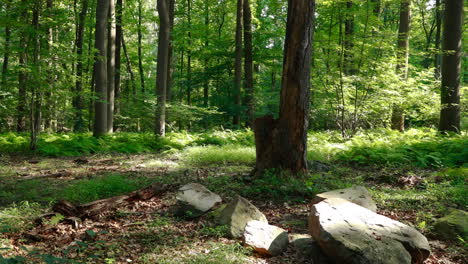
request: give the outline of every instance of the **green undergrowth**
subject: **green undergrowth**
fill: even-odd
[[[328,162],[334,162],[338,161],[363,166],[379,165],[380,166],[433,168],[446,167],[457,167],[462,166],[468,162],[468,138],[467,134],[446,136],[438,134],[436,130],[426,129],[411,129],[403,133],[386,129],[377,129],[358,132],[352,139],[343,139],[338,131],[309,132],[308,139],[308,159]],[[140,153],[157,152],[170,154],[179,153],[187,164],[203,166],[207,165],[234,164],[244,164],[251,165],[255,160],[254,141],[254,133],[250,130],[221,130],[202,133],[177,132],[169,133],[165,138],[157,137],[149,133],[118,133],[96,139],[90,134],[41,134],[36,154],[53,157],[86,155],[98,153]],[[28,135],[10,133],[0,135],[0,153],[28,153]]]
[[[56,181],[48,179],[39,179],[20,181],[9,180],[0,183],[0,206],[8,206],[17,202],[30,201],[39,203],[43,205],[47,205],[58,200],[63,199],[78,203],[84,203],[96,200],[126,193],[151,184],[149,179],[145,177],[135,177],[132,175],[124,175],[111,173],[91,178],[82,179],[67,181]]]

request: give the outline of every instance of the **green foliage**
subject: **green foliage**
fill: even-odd
[[[43,212],[43,208],[40,204],[33,202],[24,201],[17,204],[15,203],[8,207],[4,208],[0,210],[0,233],[11,232],[28,229],[32,224],[34,218],[39,215]]]
[[[116,174],[110,174],[108,175],[91,179],[86,179],[80,180],[75,183],[64,188],[59,196],[65,199],[73,202],[84,203],[104,198],[118,195],[130,192],[148,184],[147,179],[126,177]]]
[[[181,155],[182,160],[188,165],[197,166],[207,166],[214,165],[212,166],[227,165],[250,165],[254,164],[255,160],[255,149],[251,147],[247,147],[236,145],[226,145],[222,146],[191,147],[186,149]]]
[[[337,159],[348,162],[364,165],[397,166],[433,167],[449,167],[460,166],[464,164],[468,161],[468,137],[465,135],[441,136],[432,130],[419,130],[413,129],[404,133],[388,130],[378,130],[374,132],[368,132],[359,134],[344,144],[344,150],[337,155]]]
[[[200,235],[204,236],[220,238],[223,237],[227,237],[229,228],[229,226],[225,225],[212,226],[208,225],[204,225],[199,231]]]

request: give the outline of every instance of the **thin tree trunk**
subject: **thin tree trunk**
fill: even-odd
[[[192,34],[191,31],[191,10],[192,0],[187,0],[188,7],[187,11],[188,27],[189,25],[188,36],[188,40],[187,61],[187,105],[191,105],[192,80],[191,57]]]
[[[135,75],[132,70],[131,65],[130,59],[128,54],[124,36],[122,34],[122,48],[124,52],[126,62],[127,70],[127,71],[130,76],[130,80],[132,84],[133,98],[135,101],[136,91],[136,86]]]
[[[88,7],[88,0],[82,0],[81,5],[81,10],[79,16],[79,21],[77,26],[76,39],[77,64],[76,68],[77,78],[76,76],[75,89],[75,117],[74,132],[83,132],[85,128],[84,126],[83,113],[84,108],[83,95],[83,90],[82,86],[83,82],[83,51],[84,33],[85,23]]]
[[[169,42],[168,61],[167,81],[166,94],[166,101],[171,101],[172,99],[172,93],[173,82],[172,75],[174,70],[173,63],[173,38],[172,34],[171,32]],[[169,0],[169,10],[170,28],[170,32],[174,31],[173,30],[174,24],[174,22],[175,0]]]
[[[204,61],[204,76],[203,97],[203,105],[204,107],[208,107],[209,103],[209,82],[210,82],[208,73],[209,61],[208,57],[206,57]],[[205,0],[205,50],[207,50],[209,45],[209,32],[210,34],[209,27],[209,2]]]
[[[137,26],[138,32],[137,31],[138,39],[138,63],[140,78],[141,89],[143,94],[145,94],[146,93],[145,88],[145,81],[143,65],[142,58],[142,8],[142,0],[138,0],[138,28]]]
[[[116,0],[116,35],[115,58],[115,93],[114,112],[115,116],[120,114],[120,109],[121,77],[121,51],[123,31],[122,19],[123,5],[123,0]],[[113,130],[116,131],[118,126],[114,121],[114,126]]]
[[[95,48],[97,52],[95,56],[95,64],[94,68],[95,82],[95,97],[97,98],[94,103],[95,107],[95,117],[93,135],[97,137],[107,134],[107,65],[106,61],[107,55],[107,30],[109,6],[109,0],[97,0],[96,17],[95,42]]]
[[[266,169],[279,168],[298,174],[307,172],[307,133],[309,108],[311,53],[313,23],[315,0],[289,0],[284,55],[281,91],[280,114],[278,120],[274,120],[271,116],[255,119],[255,134],[257,158],[255,173],[263,173]]]
[[[435,77],[436,79],[440,79],[441,69],[441,58],[442,58],[440,50],[441,35],[442,25],[442,8],[441,1],[443,0],[436,0],[436,6],[435,4],[436,12],[436,23],[435,46],[434,64],[435,72]]]
[[[107,133],[113,133],[114,110],[115,96],[115,66],[116,44],[116,31],[115,8],[115,0],[109,0],[109,10],[108,14],[109,18],[108,29],[107,55]]]
[[[41,129],[42,107],[42,100],[41,81],[40,79],[41,75],[40,54],[41,38],[39,35],[39,19],[41,8],[41,2],[37,1],[34,5],[32,23],[33,31],[31,37],[31,42],[33,46],[33,53],[32,58],[34,78],[31,87],[31,99],[30,122],[30,150],[36,150],[37,146],[37,139]]]
[[[55,105],[52,98],[54,90],[55,76],[55,72],[53,68],[54,55],[52,53],[52,44],[54,41],[54,28],[50,25],[47,30],[48,37],[47,38],[48,42],[44,44],[46,45],[49,58],[47,73],[48,88],[45,92],[45,101],[47,106],[47,110],[44,114],[44,130],[48,131],[53,130],[52,125],[52,119],[55,115]],[[48,19],[53,22],[53,0],[47,0]]]
[[[252,127],[253,125],[255,113],[254,102],[254,91],[253,68],[253,62],[252,39],[252,17],[250,5],[250,0],[244,0],[243,7],[244,37],[244,42],[245,60],[244,64],[245,80],[246,103],[247,109],[247,119],[246,123],[247,127]]]
[[[22,29],[20,33],[20,44],[19,42],[20,49],[18,59],[19,66],[18,79],[18,93],[17,116],[17,132],[24,132],[26,129],[26,120],[27,90],[27,86],[28,76],[26,68],[27,66],[27,37],[28,32],[26,30]],[[22,21],[27,21],[28,17],[28,13],[27,6],[28,0],[21,0],[21,17]]]
[[[169,51],[170,33],[169,0],[158,0],[157,5],[160,23],[159,31],[157,67],[157,81],[156,86],[157,92],[156,130],[156,134],[161,136],[165,136],[165,125],[166,105],[166,101],[167,83],[169,60]]]
[[[236,22],[235,45],[235,64],[234,68],[235,72],[234,83],[234,103],[235,109],[234,108],[233,126],[240,126],[240,119],[241,97],[242,75],[242,28],[243,6],[243,0],[237,0],[237,13]]]
[[[400,13],[400,18],[398,35],[397,50],[397,64],[396,69],[397,73],[403,81],[406,81],[408,74],[409,43],[410,20],[411,18],[411,0],[401,0]],[[400,103],[395,103],[392,110],[392,116],[391,121],[392,125],[392,129],[401,131],[404,131],[404,110]]]
[[[445,2],[444,27],[443,38],[442,74],[441,93],[441,106],[439,130],[443,132],[447,131],[460,132],[460,90],[461,68],[462,46],[463,22],[463,18],[464,0],[450,0]]]
[[[4,51],[4,55],[2,69],[2,76],[0,84],[1,89],[6,89],[8,72],[9,61],[10,51],[11,31],[11,28],[9,23],[7,23],[5,27]],[[8,1],[6,2],[5,11],[8,13],[10,9],[10,2]]]

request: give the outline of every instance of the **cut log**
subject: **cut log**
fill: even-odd
[[[84,204],[80,205],[74,205],[74,204],[64,200],[59,201],[53,206],[52,210],[63,215],[68,217],[91,218],[106,211],[114,208],[120,205],[129,203],[133,201],[142,200],[147,200],[158,194],[164,193],[174,187],[170,185],[157,185],[155,184],[148,187],[143,188],[124,195],[121,195],[99,200]]]
[[[18,179],[21,181],[31,180],[35,179],[54,178],[58,178],[72,176],[73,174],[73,172],[69,171],[60,171],[55,173],[51,173],[40,175],[36,175],[26,176]]]

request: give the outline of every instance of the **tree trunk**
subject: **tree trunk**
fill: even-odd
[[[443,45],[442,68],[441,99],[441,106],[439,130],[443,132],[447,131],[460,132],[460,90],[461,68],[462,46],[463,18],[464,0],[450,0],[445,2],[444,28],[443,33]]]
[[[173,82],[172,78],[173,68],[173,39],[172,34],[170,34],[169,39],[168,63],[167,79],[166,96],[166,101],[171,101],[172,99],[172,90]],[[173,32],[174,22],[175,0],[169,0],[169,14],[170,32]]]
[[[160,23],[159,32],[158,48],[157,69],[157,81],[156,85],[157,93],[156,129],[155,133],[161,136],[165,136],[165,126],[166,104],[167,81],[169,65],[169,52],[170,32],[169,1],[171,0],[158,0],[157,5]]]
[[[143,65],[142,58],[142,7],[142,0],[138,0],[138,33],[137,31],[138,39],[138,63],[140,78],[140,82],[142,93],[144,94],[146,93],[145,86],[145,81]]]
[[[11,31],[10,25],[8,22],[5,27],[4,51],[4,55],[2,69],[2,75],[0,84],[0,88],[4,90],[6,90],[7,80],[9,61],[10,51]],[[5,11],[8,13],[10,9],[9,1],[8,0],[5,7]]]
[[[398,32],[397,53],[397,62],[396,69],[397,73],[403,81],[406,81],[408,74],[409,43],[410,20],[411,18],[411,0],[401,0],[400,13],[399,28]],[[404,131],[404,109],[399,103],[395,103],[393,107],[392,112],[392,123],[391,125],[392,129],[402,132]]]
[[[255,113],[254,102],[254,92],[253,69],[253,62],[252,39],[252,17],[250,5],[250,0],[244,0],[243,14],[244,30],[244,42],[245,60],[244,64],[245,80],[246,103],[247,109],[247,119],[246,123],[247,127],[252,127],[254,120]]]
[[[115,58],[115,91],[114,114],[117,115],[120,113],[120,109],[121,77],[121,53],[122,39],[123,33],[122,24],[123,0],[116,0],[116,35]],[[118,126],[114,121],[114,126],[113,130],[116,131]]]
[[[283,66],[281,90],[280,112],[279,119],[275,120],[271,117],[257,118],[254,126],[257,158],[255,174],[262,173],[267,169],[278,168],[298,174],[307,172],[307,132],[310,98],[310,70],[313,22],[315,1],[311,0],[289,0]]]
[[[441,1],[443,0],[436,0],[436,6],[435,4],[436,12],[436,24],[435,43],[434,47],[435,49],[434,62],[435,74],[435,78],[439,80],[441,73],[441,55],[440,46],[441,40],[442,20],[442,8]]]
[[[115,96],[115,66],[116,44],[116,31],[115,8],[115,0],[109,0],[109,21],[108,26],[107,59],[107,133],[113,133],[114,110]]]
[[[191,4],[192,6],[192,0],[187,0],[187,4],[188,4],[187,8],[187,12],[188,26],[189,27],[188,34],[188,40],[187,61],[187,105],[191,105],[192,80],[191,57],[192,34],[191,31],[191,13],[192,9]]]
[[[234,99],[234,103],[235,109],[234,108],[233,126],[240,126],[240,119],[241,97],[242,75],[242,28],[243,6],[243,0],[237,0],[237,13],[236,22],[235,45],[235,64],[234,93],[233,91]]]
[[[41,75],[40,54],[41,38],[39,34],[39,19],[41,8],[41,2],[34,2],[33,16],[32,21],[32,25],[33,31],[31,37],[31,42],[33,46],[33,53],[32,57],[33,73],[34,78],[33,78],[31,86],[31,99],[30,122],[30,150],[36,150],[37,146],[37,139],[41,129],[42,107]]]
[[[203,105],[204,107],[208,107],[209,103],[209,82],[210,82],[208,73],[209,61],[209,60],[207,56],[204,61],[204,75],[203,96]],[[206,51],[209,47],[209,39],[210,35],[209,20],[209,2],[205,0],[205,41],[204,45]]]
[[[83,51],[84,33],[85,23],[88,7],[88,0],[82,0],[81,5],[81,10],[79,15],[79,19],[77,27],[76,38],[76,44],[77,60],[76,71],[77,75],[75,85],[75,100],[74,98],[75,106],[75,117],[74,132],[83,132],[85,128],[84,126],[83,115],[84,106],[83,97],[83,91],[82,87],[83,79]]]
[[[107,66],[106,62],[107,56],[107,30],[109,6],[109,0],[98,0],[96,10],[95,48],[96,50],[94,71],[95,79],[95,97],[97,98],[94,103],[95,107],[95,115],[93,135],[97,137],[107,134]]]
[[[18,79],[18,93],[17,116],[17,132],[24,132],[26,129],[26,117],[27,93],[27,84],[28,76],[26,66],[27,68],[27,36],[28,32],[25,30],[20,30],[20,41],[19,45],[20,47],[18,59],[19,66]],[[22,21],[26,21],[28,19],[27,0],[22,0],[21,5],[22,8],[21,13],[21,17]]]

